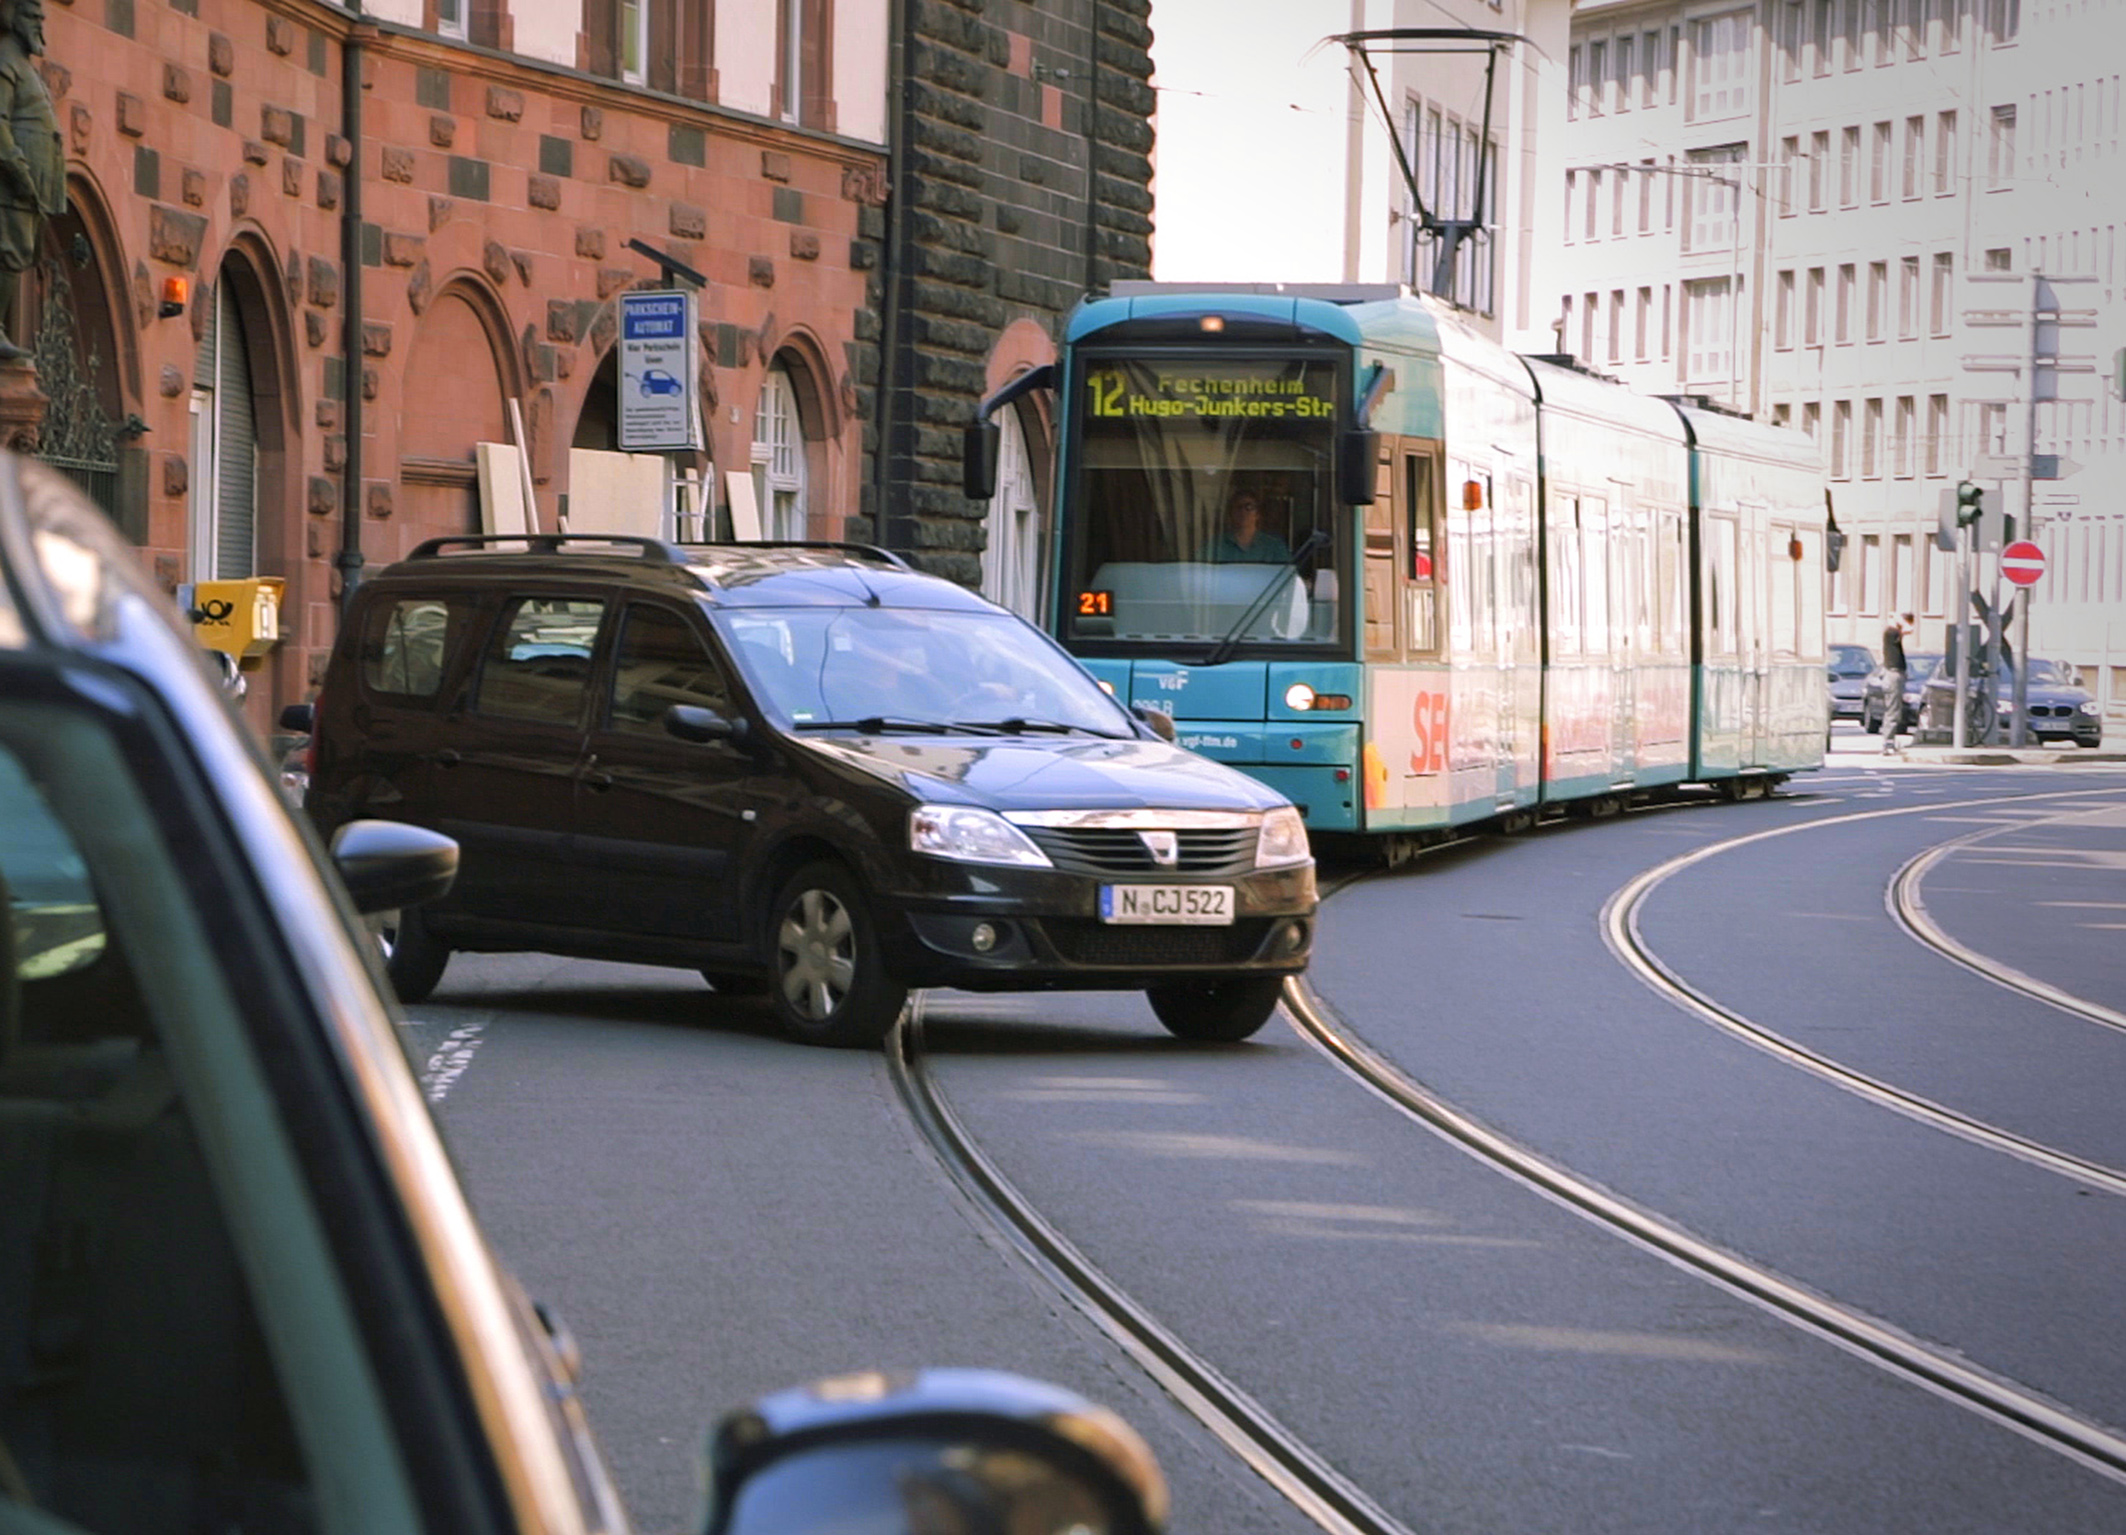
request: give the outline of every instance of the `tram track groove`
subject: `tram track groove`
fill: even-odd
[[[1921,888],[1928,873],[1946,858],[2014,828],[1992,826],[1922,851],[1898,870],[1886,890],[1886,904],[1892,918],[1911,938],[1956,964],[2016,994],[2036,999],[2071,1015],[2107,1028],[2126,1033],[2126,1014],[2055,986],[1958,942],[1935,923],[1927,911]],[[2072,818],[2073,812],[2064,815],[2029,824],[2054,824]]]
[[[1810,1289],[1797,1281],[1718,1246],[1512,1140],[1435,1094],[1344,1028],[1300,977],[1287,981],[1285,1003],[1303,1037],[1362,1087],[1465,1153],[1609,1232],[1815,1336],[2120,1484],[2126,1485],[2126,1434],[1918,1338],[1889,1323]]]
[[[940,1089],[922,1051],[923,993],[917,992],[889,1037],[886,1054],[889,1073],[910,1119],[946,1173],[997,1234],[1074,1310],[1092,1323],[1237,1458],[1328,1535],[1415,1535],[1290,1431],[1275,1416],[1194,1352],[1092,1263],[1016,1189],[970,1135]]]
[[[1857,1096],[1942,1131],[2118,1197],[2126,1197],[2126,1172],[2064,1152],[1972,1117],[1836,1061],[1726,1007],[1672,970],[1648,945],[1638,927],[1638,912],[1651,893],[1669,878],[1694,865],[1739,848],[1804,831],[1865,821],[1978,807],[1995,807],[2125,790],[2085,789],[1885,808],[1809,820],[1749,834],[1696,849],[1643,871],[1611,895],[1598,918],[1605,941],[1620,963],[1658,995],[1735,1038]]]

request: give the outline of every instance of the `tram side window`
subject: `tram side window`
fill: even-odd
[[[1409,520],[1409,649],[1414,652],[1432,652],[1438,649],[1437,543],[1439,518],[1434,463],[1430,455],[1412,452],[1403,454],[1403,485]]]
[[[1794,645],[1801,623],[1801,615],[1797,605],[1800,599],[1794,575],[1794,563],[1787,553],[1788,542],[1794,537],[1794,529],[1776,521],[1772,526],[1772,543],[1770,552],[1772,565],[1772,655],[1789,656],[1794,654]]]
[[[1583,609],[1583,643],[1586,653],[1597,656],[1608,653],[1611,643],[1609,609],[1609,533],[1606,502],[1596,497],[1583,497],[1580,502],[1585,590]]]
[[[1705,622],[1707,651],[1713,655],[1732,656],[1737,652],[1737,599],[1736,574],[1738,529],[1732,518],[1709,518],[1706,525],[1708,540]]]
[[[1572,495],[1557,495],[1551,513],[1549,574],[1552,650],[1555,655],[1579,655],[1582,647],[1579,497]]]
[[[1661,584],[1661,622],[1663,651],[1673,656],[1684,657],[1689,655],[1687,611],[1688,594],[1686,525],[1682,512],[1670,510],[1660,514],[1658,559]]]
[[[1797,532],[1802,546],[1802,556],[1796,566],[1798,603],[1797,654],[1805,658],[1825,654],[1824,613],[1824,583],[1819,574],[1823,567],[1822,532],[1811,528],[1803,528]]]
[[[1374,501],[1364,509],[1364,647],[1369,658],[1392,659],[1398,655],[1395,627],[1396,545],[1396,512],[1391,471],[1390,495],[1377,492]]]

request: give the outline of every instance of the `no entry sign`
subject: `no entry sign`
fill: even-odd
[[[2016,541],[2008,544],[2002,549],[1999,557],[2001,574],[2010,582],[2019,586],[2031,586],[2044,574],[2046,560],[2043,551],[2034,543],[2027,541]]]

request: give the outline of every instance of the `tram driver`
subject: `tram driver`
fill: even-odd
[[[1291,550],[1283,537],[1261,526],[1262,512],[1260,500],[1254,492],[1242,489],[1234,492],[1227,504],[1223,531],[1207,545],[1201,556],[1204,561],[1212,563],[1258,563],[1283,564],[1291,560]]]

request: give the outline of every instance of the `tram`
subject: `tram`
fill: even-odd
[[[1313,832],[1380,838],[1389,859],[1478,822],[1517,826],[1556,808],[1598,813],[1702,784],[1742,798],[1822,763],[1828,728],[1823,609],[1830,512],[1817,448],[1808,437],[1688,401],[1646,397],[1561,359],[1517,355],[1476,334],[1441,303],[1397,289],[1238,290],[1118,283],[1115,296],[1083,303],[1070,317],[1059,361],[998,390],[968,433],[967,492],[980,498],[993,482],[994,412],[1033,388],[1057,392],[1059,435],[1048,620],[1057,639],[1125,702],[1170,716],[1180,743],[1264,779],[1300,805]]]

